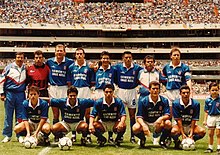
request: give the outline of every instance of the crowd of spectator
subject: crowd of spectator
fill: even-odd
[[[154,3],[106,3],[75,3],[70,0],[55,0],[48,2],[40,2],[40,0],[6,0],[5,4],[0,6],[0,23],[17,23],[22,24],[39,23],[43,25],[50,24],[68,24],[72,25],[79,24],[158,24],[162,25],[177,24],[199,24],[220,23],[220,17],[217,13],[220,7],[218,0],[215,0],[215,7],[213,1],[214,0],[189,0],[187,4],[183,2],[184,0],[159,0]]]

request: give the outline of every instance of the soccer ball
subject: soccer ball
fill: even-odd
[[[183,139],[181,143],[182,149],[187,151],[192,150],[196,149],[195,148],[195,144],[194,140],[190,138],[185,138],[187,139]]]
[[[37,145],[37,139],[31,136],[31,137],[26,138],[24,139],[24,143],[23,143],[26,149],[35,148]]]
[[[72,144],[72,142],[70,138],[68,137],[62,137],[64,138],[60,138],[59,141],[58,145],[61,150],[69,150],[71,148]]]

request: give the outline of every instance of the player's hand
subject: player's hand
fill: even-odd
[[[1,95],[1,100],[4,101],[6,100],[4,99],[6,99],[4,94]]]
[[[164,118],[160,117],[154,122],[155,125],[158,124],[160,125],[163,121],[163,119]]]
[[[188,137],[184,134],[182,134],[182,139],[186,139]]]
[[[119,122],[116,128],[117,128],[118,132],[122,131],[120,130],[123,129],[124,125],[124,123],[123,122]]]
[[[90,133],[94,133],[95,132],[95,128],[94,128],[93,124],[89,124],[89,131]]]
[[[203,121],[203,125],[206,126],[207,126],[207,121]]]

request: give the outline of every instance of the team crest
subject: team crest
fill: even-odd
[[[190,114],[193,114],[193,109],[191,109],[190,112]]]
[[[180,72],[179,70],[178,75],[181,75],[181,71]]]
[[[135,71],[133,71],[133,75],[135,75]]]
[[[164,108],[161,106],[159,106],[159,110],[162,110]]]
[[[117,111],[117,107],[114,107],[114,111]]]
[[[38,114],[42,113],[41,112],[41,110],[38,110]]]
[[[86,69],[85,68],[84,73],[87,73],[88,69]]]
[[[220,103],[218,102],[216,102],[216,107],[219,107]]]
[[[64,70],[68,69],[66,68],[68,67],[64,66]]]
[[[112,77],[112,73],[109,73],[109,78],[111,78]]]
[[[78,107],[76,110],[77,114],[80,110]]]

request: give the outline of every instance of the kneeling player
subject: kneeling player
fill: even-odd
[[[184,139],[188,137],[196,141],[204,137],[206,133],[204,128],[201,127],[196,124],[196,120],[197,122],[199,119],[200,110],[200,106],[199,102],[191,98],[190,97],[190,90],[189,86],[186,85],[182,85],[180,89],[180,98],[176,100],[172,103],[172,108],[173,116],[176,122],[176,125],[174,125],[171,131],[171,134],[174,140],[175,146],[176,149],[180,149],[180,140],[177,138],[181,135],[182,135],[182,139]]]
[[[125,119],[126,121],[126,114],[124,105],[121,99],[113,97],[114,91],[114,86],[110,84],[106,84],[103,89],[104,93],[104,97],[97,100],[94,106],[90,116],[89,131],[95,135],[98,139],[97,139],[100,146],[104,146],[107,140],[106,139],[102,134],[108,131],[112,131],[117,134],[117,136],[115,140],[115,146],[119,146],[121,141],[120,140],[123,135],[124,135],[126,128]],[[98,121],[94,121],[96,116],[97,116],[101,119]]]
[[[159,95],[160,89],[160,83],[156,81],[152,81],[149,85],[149,89],[150,95],[143,98],[139,100],[138,106],[137,121],[134,125],[132,129],[135,134],[140,140],[140,146],[144,148],[145,142],[146,140],[145,135],[149,136],[151,131],[152,132],[159,133],[163,130],[164,131],[160,139],[160,145],[164,148],[166,148],[165,141],[165,140],[169,134],[172,126],[171,125],[170,116],[170,112],[169,103],[167,99]]]
[[[46,145],[50,145],[50,142],[48,137],[50,133],[50,126],[48,122],[47,123],[48,115],[48,103],[45,101],[39,98],[39,94],[40,95],[38,87],[34,86],[31,86],[28,90],[28,100],[25,100],[23,103],[23,113],[22,111],[23,117],[22,115],[23,122],[22,122],[15,126],[14,130],[17,134],[22,132],[26,130],[27,133],[26,136],[27,137],[31,136],[32,131],[33,133],[32,137],[38,138],[38,133],[41,131],[43,133],[44,143]],[[19,138],[19,142],[22,142],[21,138],[20,140]]]
[[[74,86],[70,86],[67,91],[67,98],[55,99],[51,99],[50,104],[51,102],[51,106],[58,107],[61,111],[62,119],[63,120],[53,125],[51,129],[52,133],[56,136],[60,138],[63,136],[63,133],[67,133],[72,131],[76,131],[78,133],[82,133],[81,143],[82,145],[86,145],[86,138],[88,131],[88,124],[84,121],[85,109],[93,106],[95,101],[94,101],[90,99],[77,98],[78,92],[78,91]]]

